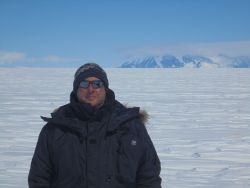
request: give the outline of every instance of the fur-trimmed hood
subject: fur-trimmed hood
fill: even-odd
[[[140,109],[139,113],[140,117],[140,119],[143,123],[147,123],[150,118],[150,117],[147,111],[143,109]],[[57,107],[59,108],[54,109],[52,113],[56,113],[59,109],[61,107]]]
[[[140,119],[142,122],[142,123],[146,124],[148,121],[150,117],[147,111],[142,109],[140,109],[139,114]]]
[[[108,131],[112,131],[117,129],[120,125],[126,124],[127,122],[138,119],[137,120],[141,121],[142,126],[143,125],[148,121],[149,117],[148,113],[144,110],[142,110],[138,107],[128,107],[116,101],[116,105],[114,107],[114,113],[111,114],[110,121],[107,116],[105,121],[105,119],[99,121],[98,119],[89,121],[96,121],[96,123],[100,123],[101,124],[104,122],[109,121],[108,129]],[[72,131],[76,132],[84,136],[83,132],[85,132],[83,129],[83,125],[88,124],[89,119],[86,121],[80,118],[76,118],[79,116],[76,116],[74,110],[72,110],[72,105],[68,104],[55,109],[51,114],[51,118],[43,117],[41,117],[43,120],[55,126],[59,127],[63,129],[68,129]]]

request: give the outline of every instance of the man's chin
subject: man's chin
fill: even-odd
[[[100,108],[104,103],[105,102],[101,103],[99,102],[101,101],[93,100],[88,100],[85,102],[89,104],[93,107],[96,108]]]
[[[87,101],[85,102],[94,107],[96,104],[95,102],[91,101]]]

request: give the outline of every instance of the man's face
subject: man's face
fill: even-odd
[[[106,96],[106,91],[104,86],[103,86],[99,88],[93,88],[92,84],[89,84],[89,87],[87,88],[78,87],[77,93],[77,97],[79,101],[79,102],[84,103],[88,103],[92,106],[96,108],[97,108],[101,107],[104,103]],[[99,80],[98,78],[94,77],[89,77],[84,80],[91,81]]]

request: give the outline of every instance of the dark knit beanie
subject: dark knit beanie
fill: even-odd
[[[76,70],[74,77],[73,87],[73,91],[76,93],[77,90],[81,81],[82,81],[88,77],[94,77],[98,78],[103,81],[105,87],[108,88],[109,86],[109,84],[106,72],[104,71],[102,67],[95,63],[87,63],[83,65]]]

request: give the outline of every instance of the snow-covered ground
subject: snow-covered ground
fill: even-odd
[[[240,188],[250,187],[250,69],[107,69],[111,87],[116,93],[117,99],[131,106],[139,106],[148,111],[151,117],[147,125],[148,130],[158,152],[162,165],[163,188],[190,188],[199,187],[211,188],[215,187]],[[68,102],[69,94],[72,89],[73,76],[75,69],[64,69],[0,68],[0,188],[14,188],[27,187],[27,177],[30,163],[39,132],[44,124],[39,116],[48,116],[53,109]]]

